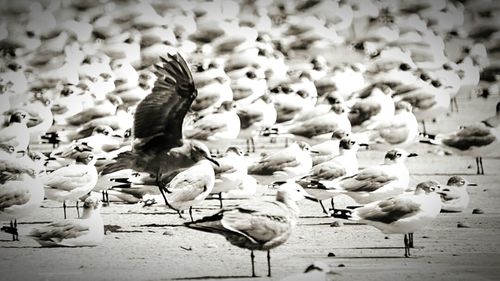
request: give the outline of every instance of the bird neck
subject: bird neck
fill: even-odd
[[[94,216],[99,212],[97,212],[92,208],[84,208],[83,211],[83,215],[82,213],[81,219],[87,219]]]
[[[296,202],[284,194],[280,192],[278,192],[276,196],[276,201],[283,203],[287,207],[289,208],[294,217],[298,217],[300,210]]]

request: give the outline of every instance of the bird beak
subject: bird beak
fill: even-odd
[[[214,159],[209,156],[205,156],[205,158],[213,163],[219,167],[220,167],[220,164]]]
[[[122,136],[117,134],[115,134],[111,136],[118,138],[122,138]]]
[[[410,155],[409,153],[407,157],[415,157],[419,155],[416,153],[410,153]]]
[[[369,144],[365,143],[360,143],[359,146],[362,147],[369,147]]]
[[[311,150],[310,153],[315,154],[319,154],[319,151]]]
[[[316,202],[317,202],[319,201],[315,198],[309,195],[304,195],[304,197],[308,200]]]
[[[468,183],[467,186],[478,186],[478,184],[476,183]]]

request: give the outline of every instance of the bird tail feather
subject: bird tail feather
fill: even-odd
[[[127,151],[119,154],[112,160],[114,161],[110,163],[105,166],[100,175],[104,175],[112,173],[118,171],[126,169],[131,169],[131,163],[133,163],[135,159],[135,154],[131,151]]]

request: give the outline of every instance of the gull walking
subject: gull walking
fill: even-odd
[[[191,220],[193,222],[192,211],[193,205],[200,204],[210,193],[214,187],[215,179],[214,170],[210,161],[206,159],[200,161],[193,166],[179,173],[160,190],[167,206],[172,209],[177,211],[182,219],[181,211],[188,209]],[[212,160],[217,165],[219,164],[214,160]]]
[[[386,153],[383,164],[371,166],[364,169],[358,173],[353,175],[335,179],[331,181],[321,181],[315,186],[317,190],[308,189],[309,194],[314,192],[315,196],[322,196],[327,198],[328,195],[332,197],[342,194],[346,195],[350,197],[359,204],[366,204],[392,196],[399,195],[407,190],[409,182],[409,171],[405,164],[405,158],[417,156],[417,153],[409,153],[401,149],[392,149]]]
[[[299,185],[292,182],[287,182],[278,189],[276,196],[276,201],[269,202],[265,201],[252,201],[233,207],[227,207],[212,216],[208,216],[196,221],[185,223],[187,227],[207,232],[223,235],[231,244],[251,251],[252,277],[256,277],[254,263],[254,250],[267,251],[268,272],[268,276],[271,277],[271,263],[270,250],[286,242],[292,233],[297,221],[299,210],[296,202],[305,198],[310,198]]]
[[[333,213],[333,217],[348,219],[361,222],[366,223],[375,227],[387,234],[394,234],[392,233],[404,234],[405,253],[405,257],[410,257],[410,240],[409,235],[421,230],[436,218],[440,212],[441,208],[441,200],[438,191],[440,187],[438,182],[433,181],[428,181],[417,184],[414,193],[407,193],[385,199],[380,201],[376,201],[346,213]]]

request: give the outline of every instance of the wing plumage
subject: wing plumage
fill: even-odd
[[[192,75],[186,62],[179,54],[172,55],[168,54],[168,60],[161,57],[161,65],[156,65],[158,78],[155,83],[152,93],[147,96],[138,104],[134,118],[134,137],[142,140],[143,145],[147,146],[148,144],[161,142],[168,149],[179,145],[179,141],[182,137],[182,128],[183,120],[197,94]]]

